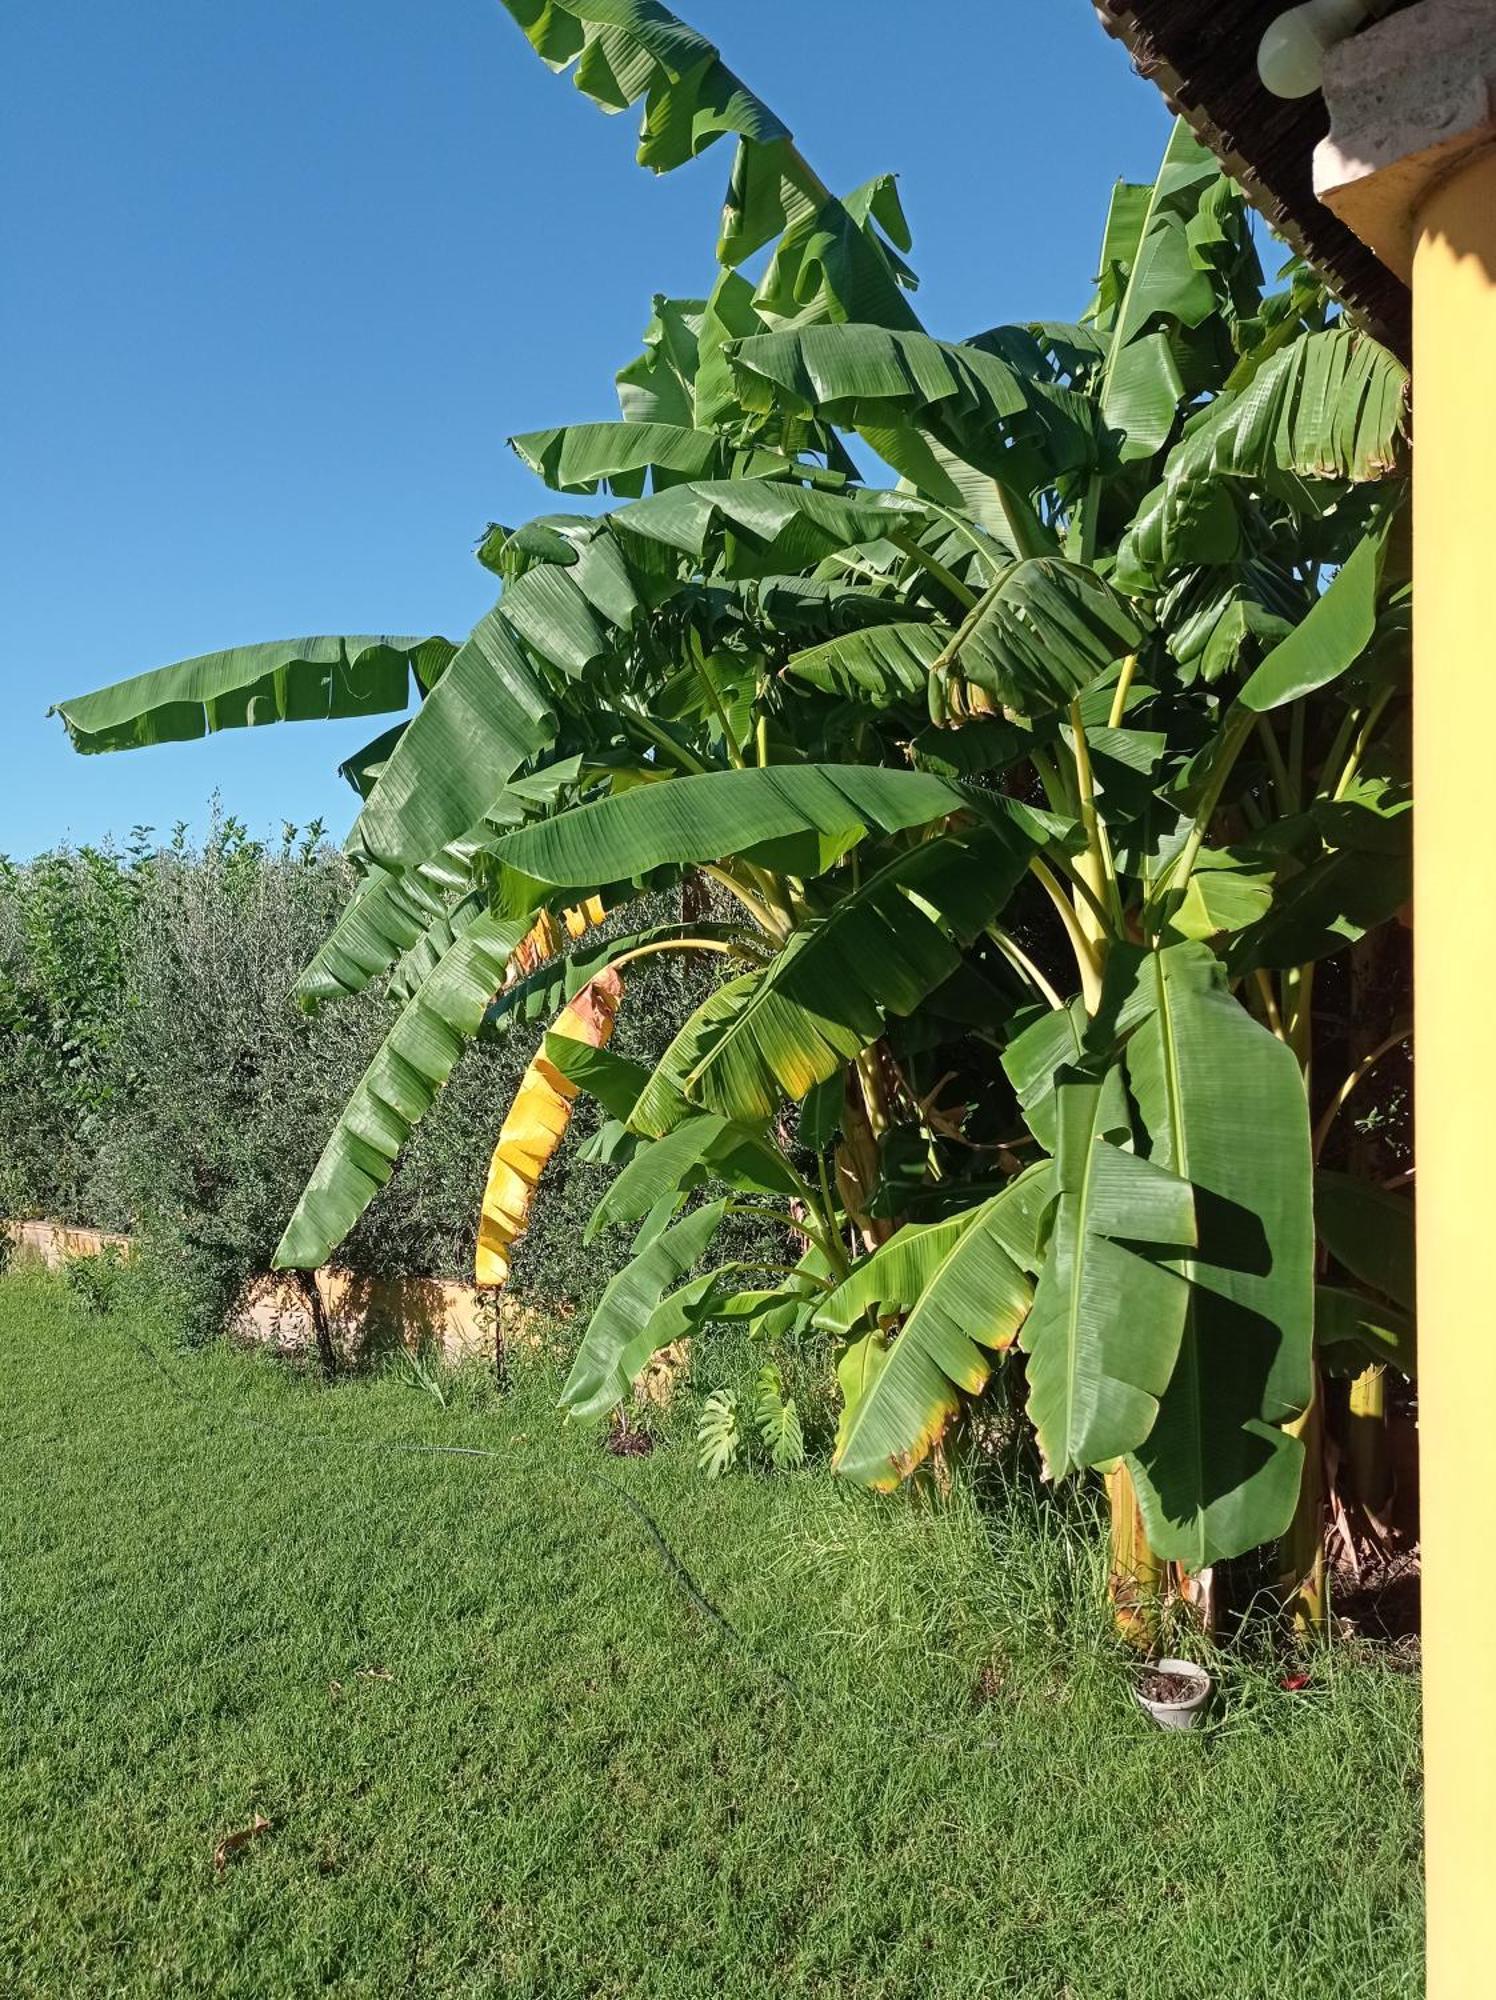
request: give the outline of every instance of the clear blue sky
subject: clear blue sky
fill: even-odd
[[[674,176],[655,180],[632,163],[633,117],[608,119],[540,65],[497,0],[258,0],[232,9],[190,0],[54,0],[10,11],[4,34],[7,112],[0,130],[0,362],[7,391],[0,553],[4,573],[6,717],[0,737],[0,853],[203,819],[211,792],[260,831],[321,814],[341,837],[355,802],[333,771],[369,725],[296,725],[87,760],[71,753],[48,703],[157,664],[231,643],[320,631],[465,632],[493,595],[470,550],[488,519],[521,520],[549,503],[504,445],[510,431],[613,414],[612,371],[636,350],[652,292],[698,293],[707,287],[729,142]],[[688,0],[682,10],[787,121],[827,182],[844,189],[890,167],[901,172],[926,325],[953,338],[1012,317],[1072,316],[1084,302],[1111,180],[1150,178],[1168,129],[1161,100],[1100,30],[1085,0]]]

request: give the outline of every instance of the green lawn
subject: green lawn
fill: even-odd
[[[121,1320],[88,1316],[59,1282],[14,1276],[0,1284],[0,1658],[7,1743],[0,1792],[0,1990],[7,1995],[215,1994],[753,1996],[1031,1995],[1049,2000],[1379,2000],[1420,1991],[1415,1679],[1372,1657],[1335,1656],[1292,1696],[1263,1671],[1231,1670],[1215,1727],[1198,1737],[1164,1737],[1132,1705],[1098,1608],[1095,1540],[1021,1496],[958,1491],[939,1507],[845,1493],[822,1471],[703,1484],[677,1440],[645,1459],[616,1461],[553,1417],[554,1371],[532,1362],[507,1398],[465,1381],[446,1407],[390,1377],[324,1388],[268,1360],[219,1351],[168,1357],[176,1385],[156,1373]],[[595,1471],[636,1495],[728,1630],[693,1602],[640,1517]],[[493,1447],[496,1460],[369,1451],[399,1440]],[[214,1845],[259,1814],[272,1824],[214,1872]]]

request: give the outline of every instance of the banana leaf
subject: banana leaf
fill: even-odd
[[[188,659],[58,703],[48,712],[61,716],[75,749],[88,754],[196,739],[218,730],[292,721],[346,718],[405,710],[420,687],[436,683],[455,650],[447,640],[363,636],[305,638],[240,647]]]

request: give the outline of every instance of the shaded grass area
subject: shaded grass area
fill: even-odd
[[[452,1385],[445,1405],[391,1376],[324,1387],[273,1362],[220,1350],[166,1356],[169,1382],[131,1342],[128,1318],[90,1318],[58,1283],[15,1276],[0,1283],[0,1658],[7,1743],[0,1792],[0,1988],[18,1994],[781,1996],[1015,1995],[1086,2000],[1383,1997],[1419,1991],[1415,1680],[1370,1654],[1330,1656],[1303,1694],[1284,1695],[1267,1668],[1231,1667],[1214,1727],[1198,1737],[1165,1737],[1137,1712],[1104,1631],[1095,1533],[1016,1487],[885,1505],[842,1490],[821,1471],[702,1484],[682,1436],[641,1460],[613,1460],[553,1416],[554,1369],[537,1359],[503,1398],[477,1378]],[[730,1630],[693,1601],[620,1491],[633,1494]],[[484,1447],[496,1460],[372,1450],[398,1441]],[[272,1823],[214,1870],[214,1844],[260,1814]]]

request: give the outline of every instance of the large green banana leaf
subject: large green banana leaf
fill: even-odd
[[[1370,534],[1362,538],[1300,623],[1270,651],[1244,685],[1240,697],[1243,706],[1264,713],[1325,687],[1345,673],[1369,645],[1376,629],[1376,601],[1388,524],[1384,521]]]
[[[666,1291],[699,1260],[726,1213],[726,1202],[718,1201],[698,1209],[657,1236],[609,1282],[586,1330],[561,1395],[561,1408],[581,1418],[602,1417],[627,1394],[629,1385],[658,1345],[649,1328]]]
[[[1322,1284],[1315,1291],[1315,1344],[1323,1366],[1330,1376],[1353,1376],[1372,1366],[1389,1364],[1411,1380],[1417,1377],[1416,1327],[1412,1314],[1366,1293]]]
[[[1079,995],[1066,1006],[1039,1012],[1006,1045],[1001,1060],[1030,1130],[1047,1151],[1054,1152],[1058,1143],[1056,1092],[1059,1073],[1082,1062],[1086,1052],[1087,1017]]]
[[[517,1026],[551,1021],[566,1003],[614,960],[641,947],[700,939],[731,944],[742,934],[740,925],[699,920],[684,923],[669,923],[598,941],[592,934],[506,988],[485,1011],[481,1032],[483,1039],[499,1039]],[[568,1039],[565,1050],[554,1058],[558,1068],[578,1081],[571,1066],[572,1051],[585,1051],[588,1045]],[[626,1115],[638,1093],[635,1089],[617,1116]],[[611,1062],[613,1051],[592,1052]]]
[[[888,1240],[860,1260],[847,1278],[816,1308],[815,1326],[845,1336],[859,1323],[883,1315],[904,1315],[915,1305],[941,1263],[983,1211],[979,1205],[933,1222],[904,1224]]]
[[[1269,910],[1234,940],[1228,957],[1233,977],[1258,968],[1279,969],[1305,964],[1339,951],[1397,913],[1412,895],[1411,794],[1405,780],[1389,773],[1363,772],[1361,781],[1337,802],[1320,801],[1291,825],[1307,829],[1296,853],[1297,868],[1278,884]]]
[[[745,538],[758,549],[759,574],[765,567],[789,572],[808,567],[850,546],[877,539],[901,527],[919,527],[929,511],[913,497],[887,491],[832,493],[780,479],[688,481],[619,508],[610,518],[615,533],[657,543],[702,561],[724,538]]]
[[[644,492],[646,478],[658,484],[661,473],[690,478],[706,478],[723,473],[730,449],[719,434],[682,425],[653,422],[621,421],[573,425],[511,436],[509,443],[518,455],[549,487],[563,492],[592,493],[604,488],[618,495],[638,496]]]
[[[338,764],[338,773],[362,799],[367,797],[407,725],[403,721],[393,725]]]
[[[776,314],[849,317],[854,309],[899,325],[915,323],[899,287],[904,268],[875,235],[875,222],[889,223],[888,204],[871,193],[859,213],[835,199],[800,155],[784,122],[722,62],[718,48],[653,0],[503,0],[541,57],[557,71],[575,63],[575,85],[606,111],[617,112],[644,100],[638,160],[658,173],[675,169],[728,132],[738,139],[718,244],[719,261],[735,267],[777,236],[789,236],[766,277],[762,308]]]
[[[602,1228],[643,1219],[664,1197],[687,1192],[711,1176],[743,1191],[799,1196],[803,1188],[777,1151],[761,1134],[710,1112],[684,1116],[665,1136],[641,1144],[608,1189],[587,1223],[583,1241],[590,1241]]]
[[[326,1262],[392,1172],[396,1157],[448,1078],[466,1041],[477,1031],[489,1001],[502,982],[507,960],[530,926],[528,918],[504,919],[485,914],[477,918],[459,937],[402,1010],[341,1115],[276,1249],[275,1268],[315,1268]]]
[[[327,637],[297,639],[239,647],[177,662],[54,705],[76,749],[88,754],[198,738],[218,730],[292,721],[346,718],[403,711],[419,689],[436,684],[455,650],[445,638]]]
[[[942,836],[912,848],[839,900],[828,916],[801,929],[767,968],[730,982],[704,1001],[666,1050],[629,1121],[636,1130],[657,1135],[679,1121],[683,1100],[753,1126],[767,1121],[786,1097],[799,1100],[879,1037],[889,1015],[908,1016],[961,965],[959,942],[971,940],[997,915],[1025,874],[1035,846],[1026,830],[1011,825]]]
[[[623,422],[644,425],[659,425],[688,430],[700,428],[696,411],[695,384],[701,362],[701,346],[709,311],[707,300],[672,298],[655,293],[650,320],[643,335],[643,351],[618,371],[615,379]],[[721,274],[733,287],[730,297],[751,298],[751,286],[731,272]],[[756,318],[749,307],[739,330],[754,331]]]
[[[1051,1479],[1116,1458],[1147,1438],[1178,1357],[1188,1304],[1188,1284],[1160,1258],[1195,1244],[1197,1229],[1190,1183],[1131,1150],[1132,1132],[1120,1071],[1113,1067],[1101,1081],[1062,1081],[1056,1093],[1055,1201],[1048,1251],[1022,1338],[1028,1354],[1028,1408]]]
[[[1234,561],[1243,548],[1240,506],[1264,489],[1294,506],[1310,500],[1305,481],[1376,481],[1395,469],[1406,424],[1407,371],[1395,355],[1361,332],[1338,328],[1302,336],[1268,360],[1243,390],[1219,398],[1169,455],[1161,482],[1145,499],[1119,548],[1114,580],[1126,591],[1147,591],[1181,565]]]
[[[1106,423],[1123,434],[1123,460],[1149,458],[1169,439],[1180,406],[1198,384],[1185,378],[1197,372],[1195,330],[1213,333],[1218,302],[1209,259],[1200,253],[1203,233],[1225,234],[1221,220],[1211,221],[1210,203],[1227,186],[1217,163],[1180,117],[1176,122],[1156,180],[1149,188],[1119,185],[1108,217],[1094,323],[1108,335],[1108,352],[1101,380],[1101,410]],[[1235,196],[1235,262],[1257,265]]]
[[[994,1357],[1009,1349],[1030,1307],[1033,1291],[1024,1267],[1033,1263],[1040,1216],[1048,1196],[1048,1168],[1021,1176],[973,1213],[922,1230],[900,1232],[834,1293],[816,1317],[824,1325],[849,1324],[866,1311],[897,1310],[913,1299],[913,1308],[892,1345],[875,1332],[854,1348],[858,1393],[848,1394],[832,1464],[839,1473],[879,1490],[891,1490],[927,1456],[961,1408],[961,1396],[979,1396],[990,1378]],[[838,1370],[845,1390],[850,1387],[847,1370]]]
[[[1188,1308],[1179,1356],[1151,1432],[1130,1459],[1151,1544],[1160,1556],[1197,1570],[1283,1533],[1294,1513],[1302,1464],[1302,1445],[1279,1427],[1304,1410],[1311,1391],[1314,1241],[1308,1112],[1303,1082],[1293,1054],[1224,990],[1222,969],[1207,948],[1188,942],[1143,955],[1125,1020],[1142,1013],[1125,1049],[1128,1076],[1155,1162],[1193,1184],[1199,1248],[1175,1266],[1188,1283]]]
[[[949,627],[904,619],[846,633],[794,654],[784,671],[816,688],[883,708],[911,700],[924,701],[929,674],[955,636]]]
[[[521,766],[548,748],[555,736],[556,718],[550,700],[498,607],[477,624],[393,749],[348,838],[347,850],[369,867],[393,872],[416,866],[471,830]]]
[[[1252,663],[1264,649],[1289,636],[1314,601],[1312,596],[1282,563],[1265,557],[1251,557],[1244,561],[1186,571],[1164,592],[1155,609],[1171,655],[1191,679],[1197,675],[1209,684]]]
[[[1071,701],[1117,661],[1137,649],[1145,633],[1132,606],[1091,569],[1055,556],[1020,560],[1005,567],[957,632],[939,625],[902,621],[838,636],[792,657],[786,671],[810,684],[882,706],[925,693],[932,671],[961,678],[996,696],[1011,714],[1035,716]]]
[[[1012,712],[1033,717],[1075,699],[1117,660],[1137,650],[1145,632],[1130,604],[1089,568],[1054,556],[1018,561],[998,576],[962,629],[950,651],[949,668],[995,696]]]
[[[1411,1200],[1344,1173],[1321,1168],[1316,1174],[1314,1194],[1316,1226],[1330,1252],[1347,1271],[1410,1313],[1415,1303],[1414,1210]]]
[[[997,354],[879,325],[849,324],[779,332],[742,339],[729,353],[744,408],[762,415],[780,411],[884,436],[896,425],[918,424],[967,465],[1027,493],[1063,474],[1089,469],[1101,463],[1101,436],[1096,408],[1087,398],[1053,383],[1030,379]]]
[[[403,875],[377,871],[360,881],[322,944],[297,979],[294,995],[305,1005],[359,992],[420,943],[449,912],[471,882],[473,859],[483,843],[481,834],[453,843]]]
[[[640,787],[578,807],[507,836],[496,844],[495,855],[519,874],[554,887],[592,887],[640,878],[661,867],[715,861],[735,855],[803,877],[823,873],[873,829],[890,833],[924,825],[970,807],[970,798],[948,781],[920,772],[856,765],[803,765],[733,770],[682,777]]]

